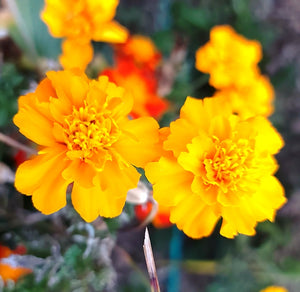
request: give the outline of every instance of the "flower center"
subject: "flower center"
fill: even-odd
[[[253,167],[254,159],[253,143],[251,140],[241,139],[235,142],[229,139],[222,141],[215,137],[214,137],[215,150],[206,156],[203,162],[206,174],[203,178],[204,183],[208,185],[216,185],[220,187],[222,191],[226,193],[230,190],[235,191],[246,191],[248,181],[258,180],[253,170],[255,171],[255,167]]]
[[[90,158],[99,151],[108,150],[111,145],[119,139],[120,131],[115,121],[107,114],[103,113],[97,113],[96,107],[90,106],[86,104],[78,109],[74,108],[72,114],[66,117],[65,120],[66,125],[64,130],[67,146],[70,151],[78,151],[78,154],[81,159]]]

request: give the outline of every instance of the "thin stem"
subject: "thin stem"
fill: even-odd
[[[2,133],[0,133],[0,142],[2,142],[14,148],[20,149],[21,150],[31,155],[36,154],[38,152],[33,149],[24,145],[17,141]]]

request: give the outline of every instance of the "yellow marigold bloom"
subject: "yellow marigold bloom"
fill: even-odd
[[[82,218],[89,222],[94,220],[98,216],[113,217],[120,214],[125,202],[127,191],[136,187],[140,176],[135,167],[144,167],[146,163],[155,159],[159,156],[159,142],[158,124],[153,118],[147,117],[131,120],[127,116],[131,110],[133,102],[132,96],[122,88],[108,81],[107,76],[100,76],[98,80],[89,80],[84,74],[74,70],[70,71],[48,72],[47,77],[40,83],[35,92],[19,98],[19,111],[14,118],[14,123],[19,127],[22,134],[40,146],[40,150],[37,156],[19,166],[16,173],[15,186],[20,192],[32,196],[33,205],[44,214],[50,214],[64,207],[66,203],[66,189],[69,184],[74,183],[71,196],[73,205]]]
[[[65,69],[77,67],[85,69],[83,65],[88,63],[92,60],[93,51],[89,41],[100,41],[114,43],[120,43],[125,42],[128,36],[128,30],[113,20],[119,0],[109,0],[105,1],[99,0],[66,0],[62,1],[52,0],[45,0],[46,5],[40,16],[47,25],[52,36],[59,38],[65,38],[71,41],[63,45],[63,55],[60,61]],[[72,59],[73,64],[69,63]],[[80,48],[82,51],[80,57]],[[80,60],[82,57],[85,60]],[[74,51],[72,53],[72,46]],[[79,55],[79,58],[75,57]]]
[[[228,103],[232,106],[233,112],[237,113],[243,118],[248,118],[256,115],[260,115],[268,117],[272,114],[274,110],[273,103],[275,94],[274,93],[274,89],[272,85],[267,77],[261,75],[259,77],[249,81],[249,84],[243,87],[235,88],[237,87],[231,87],[225,88],[219,91],[215,92],[214,97],[218,98],[223,99],[224,102]]]
[[[273,156],[283,145],[283,140],[265,117],[256,117],[244,120],[230,112],[218,98],[207,98],[200,100],[188,97],[180,113],[180,118],[170,124],[170,131],[164,131],[165,139],[163,146],[165,152],[158,162],[149,163],[146,167],[146,175],[153,186],[153,195],[159,204],[171,207],[170,221],[175,224],[189,236],[193,238],[199,238],[210,235],[219,219],[223,218],[220,234],[231,239],[239,233],[254,236],[256,223],[267,219],[273,222],[276,211],[285,203],[284,191],[280,183],[273,175],[277,168],[277,163]]]
[[[249,81],[259,75],[259,71],[257,64],[262,57],[262,49],[260,43],[256,41],[247,39],[235,32],[233,28],[227,25],[214,26],[210,33],[210,41],[196,51],[196,68],[200,71],[210,74],[210,78],[209,83],[213,86],[218,89],[230,86],[243,86],[247,85]]]
[[[287,292],[289,291],[285,288],[280,286],[270,286],[262,290],[259,291],[261,292]]]

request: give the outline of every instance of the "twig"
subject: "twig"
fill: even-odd
[[[160,292],[160,289],[156,271],[155,263],[152,250],[149,234],[147,227],[145,231],[144,246],[143,244],[144,253],[146,261],[148,273],[150,278],[151,291],[154,292]]]
[[[6,135],[5,135],[2,133],[0,133],[0,141],[12,147],[22,150],[27,153],[31,155],[36,154],[38,152],[33,149],[22,144]]]

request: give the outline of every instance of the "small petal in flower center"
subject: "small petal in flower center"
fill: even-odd
[[[229,139],[221,141],[216,137],[214,137],[214,143],[215,147],[213,151],[207,154],[203,162],[206,174],[203,178],[204,183],[207,185],[218,185],[224,193],[228,192],[228,190],[240,190],[241,187],[245,191],[244,187],[239,183],[246,179],[254,179],[255,175],[251,178],[250,175],[249,169],[253,168],[253,149],[250,141],[245,139],[240,139],[235,142]]]
[[[90,158],[95,154],[109,149],[112,144],[118,140],[120,134],[120,130],[114,120],[108,115],[104,113],[98,113],[95,107],[86,104],[78,109],[74,107],[72,114],[65,118],[65,127],[64,131],[66,139],[67,148],[71,151],[77,151],[81,159]]]

